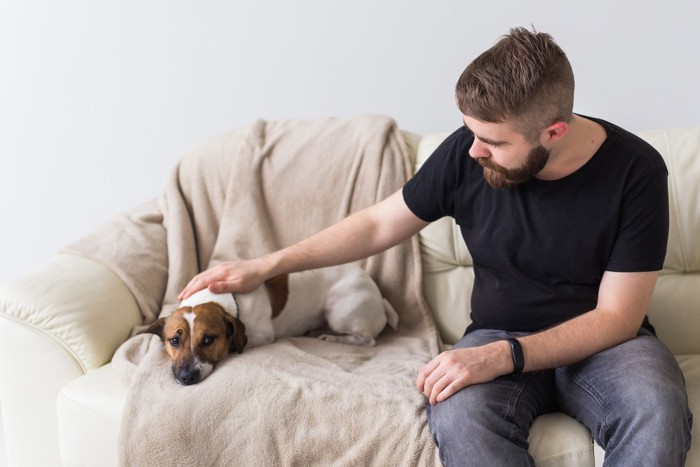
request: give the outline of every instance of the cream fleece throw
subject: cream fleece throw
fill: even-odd
[[[382,466],[440,465],[427,424],[424,399],[414,386],[418,370],[438,351],[437,335],[422,294],[420,256],[417,237],[363,263],[400,316],[398,331],[385,330],[374,349],[333,343],[303,337],[280,340],[271,345],[248,349],[223,361],[205,381],[192,386],[180,386],[174,380],[167,357],[157,336],[139,335],[122,344],[112,362],[129,388],[122,421],[119,450],[121,465],[244,466],[329,466],[333,465]],[[119,217],[67,249],[109,265],[131,288],[147,323],[174,310],[177,295],[193,275],[224,260],[255,257],[295,242],[399,190],[412,172],[403,140],[393,119],[369,114],[355,118],[308,121],[260,121],[208,141],[181,158],[158,201]]]

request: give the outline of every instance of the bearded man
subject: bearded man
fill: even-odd
[[[534,466],[528,451],[528,433],[535,416],[561,410],[585,424],[606,452],[606,465],[683,466],[690,443],[692,421],[681,371],[670,351],[657,339],[646,314],[659,271],[663,268],[668,234],[667,168],[657,151],[637,137],[610,122],[573,113],[574,75],[566,55],[549,35],[516,28],[471,63],[458,80],[455,96],[465,124],[447,138],[403,189],[383,201],[295,245],[255,260],[222,264],[195,277],[181,294],[181,299],[206,286],[215,292],[244,292],[279,274],[359,260],[401,243],[435,220],[451,215],[457,222],[474,261],[475,280],[472,297],[472,322],[458,344],[436,357],[419,372],[416,385],[428,400],[428,420],[443,463],[450,466]]]

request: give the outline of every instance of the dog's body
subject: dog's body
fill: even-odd
[[[319,334],[318,338],[329,341],[351,344],[371,346],[375,344],[375,339],[387,324],[396,329],[398,321],[397,313],[383,299],[377,286],[365,271],[357,265],[352,264],[274,277],[250,294],[213,294],[205,288],[183,301],[178,309],[169,316],[156,321],[145,331],[159,335],[173,362],[173,372],[178,382],[187,385],[199,382],[211,373],[216,363],[232,352],[242,352],[244,348],[268,344],[281,337],[302,336],[312,331],[328,328],[329,332]]]

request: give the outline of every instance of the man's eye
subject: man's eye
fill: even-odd
[[[178,347],[180,344],[180,340],[179,336],[175,336],[175,337],[169,339],[169,342],[172,347]]]
[[[203,339],[201,344],[203,347],[208,346],[213,344],[217,337],[218,336],[205,336]]]

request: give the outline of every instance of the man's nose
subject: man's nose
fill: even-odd
[[[491,153],[487,145],[483,143],[476,139],[475,140],[470,148],[469,153],[470,157],[475,159],[480,158],[486,158],[491,156]]]

